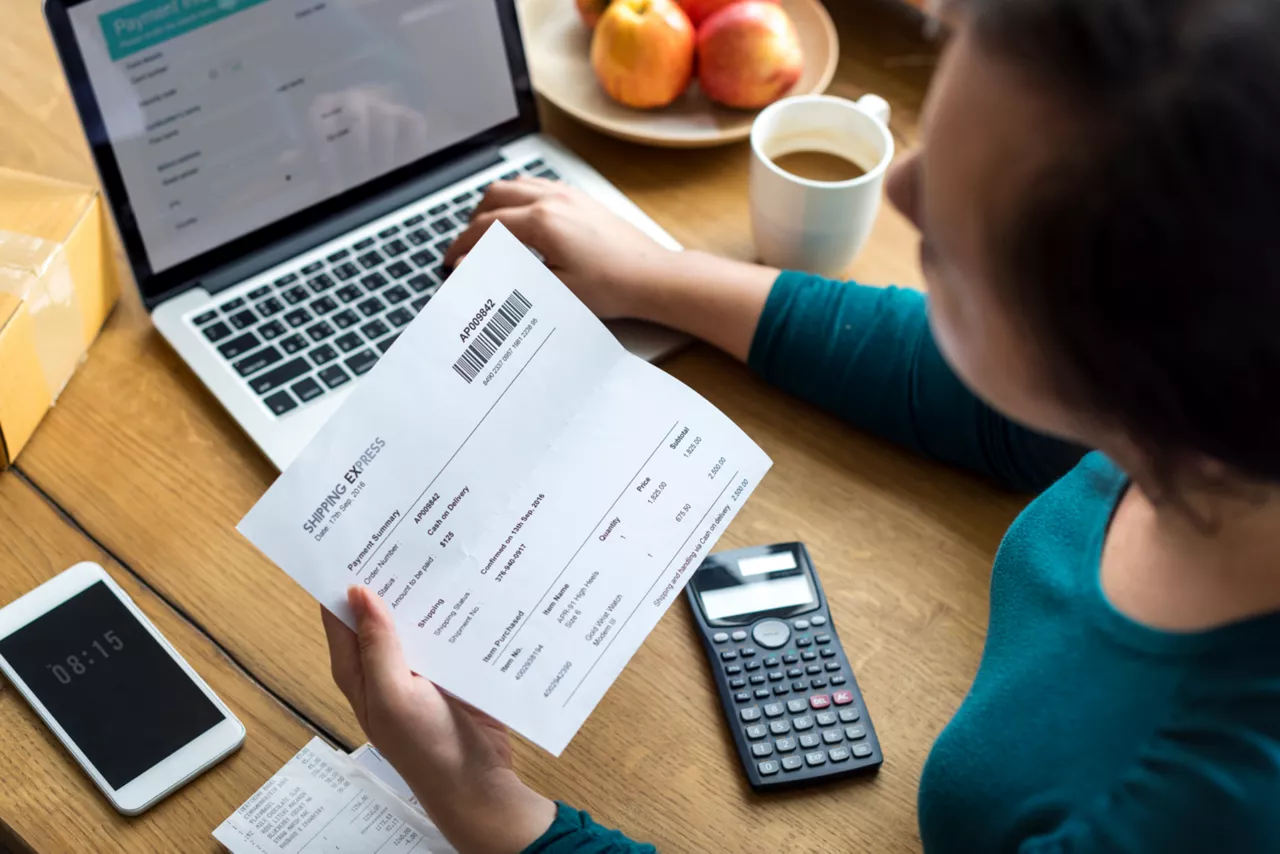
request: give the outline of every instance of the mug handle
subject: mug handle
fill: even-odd
[[[886,126],[889,125],[891,110],[889,103],[879,95],[867,94],[858,99],[856,106],[868,115]]]

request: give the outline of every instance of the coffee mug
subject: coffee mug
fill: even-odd
[[[894,140],[888,129],[890,105],[877,95],[864,95],[857,103],[833,96],[809,95],[785,98],[764,109],[755,120],[750,136],[752,151],[750,190],[753,231],[759,260],[771,266],[828,275],[842,271],[861,250],[872,229],[880,205],[885,174],[894,154]],[[843,181],[821,181],[800,177],[777,166],[775,159],[798,152],[818,152],[844,158],[866,173]]]

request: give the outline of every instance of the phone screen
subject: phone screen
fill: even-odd
[[[109,588],[101,580],[0,641],[0,653],[113,789],[120,789],[224,720],[223,714]]]

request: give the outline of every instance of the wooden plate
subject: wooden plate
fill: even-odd
[[[527,56],[535,89],[552,103],[579,120],[607,134],[627,140],[661,147],[694,148],[722,145],[746,139],[757,111],[734,110],[714,104],[701,93],[695,81],[688,92],[668,107],[653,111],[635,110],[609,99],[596,81],[588,58],[591,34],[579,17],[573,0],[520,0],[519,7]],[[783,0],[782,4],[797,28],[805,59],[804,73],[790,94],[810,94],[824,91],[834,76],[839,56],[837,32],[829,15],[819,0]]]

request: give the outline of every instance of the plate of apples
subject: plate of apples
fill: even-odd
[[[747,139],[756,112],[784,96],[824,92],[834,75],[840,52],[835,27],[820,0],[520,0],[519,7],[533,87],[547,100],[579,120],[607,134],[643,144],[684,148],[711,147]]]

